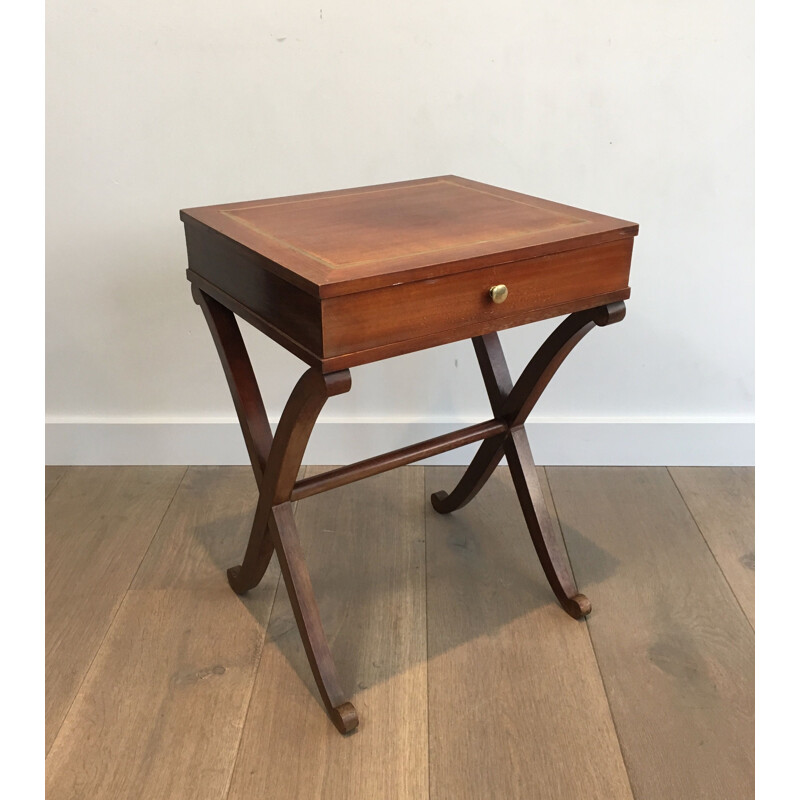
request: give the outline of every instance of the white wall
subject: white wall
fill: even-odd
[[[533,420],[565,423],[563,440],[552,423],[535,453],[543,463],[751,463],[753,453],[753,62],[751,2],[663,0],[445,2],[438,0],[310,2],[117,0],[106,2],[49,3],[47,35],[47,369],[48,459],[49,463],[216,462],[245,459],[234,425],[220,424],[234,419],[230,398],[203,317],[190,298],[179,208],[452,173],[639,222],[631,277],[632,295],[624,323],[594,332],[571,355],[537,407]],[[468,341],[355,369],[352,392],[329,403],[327,433],[312,439],[308,462],[341,461],[371,453],[425,422],[426,433],[490,415]],[[246,330],[269,411],[276,417],[303,366],[274,343]],[[553,323],[518,328],[502,335],[513,372],[520,370]]]

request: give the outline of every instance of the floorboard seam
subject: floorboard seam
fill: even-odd
[[[705,544],[735,601],[741,612],[755,634],[754,626],[741,604],[738,597],[729,582],[726,574],[719,563],[703,532],[702,528],[692,511],[690,506],[680,489],[669,467],[666,468],[670,478],[693,521],[702,539]]]
[[[240,753],[248,718],[250,714],[255,687],[266,644],[267,633],[279,587],[283,581],[281,575],[276,583],[269,612],[266,618],[264,633],[257,662],[254,668],[253,677],[248,700],[237,745],[236,751],[232,760],[229,777],[222,797],[228,799],[232,786],[232,780],[235,773],[235,769]]]
[[[147,554],[161,527],[188,472],[187,466],[172,495],[158,523],[154,528],[151,540],[141,557],[140,562],[118,604],[91,660],[79,683],[50,746],[45,755],[46,760],[58,740],[62,729],[81,690],[109,633],[113,626],[124,602]]]
[[[54,491],[62,481],[71,467],[66,467],[63,473],[59,475],[55,482],[51,488],[46,494],[45,501],[51,496]]]
[[[614,730],[628,783],[632,798],[637,798],[633,788],[630,771],[620,737],[617,723],[609,696],[608,691],[602,669],[601,669],[591,631],[591,627],[587,618],[586,623],[588,637],[591,645],[597,668],[606,699],[608,709]]]
[[[248,718],[250,713],[256,683],[265,648],[267,634],[278,592],[283,580],[283,575],[279,571],[279,576],[275,588],[270,606],[269,613],[266,617],[261,647],[254,670],[250,693],[235,754],[233,758],[229,777],[222,797],[228,800],[232,786],[232,781],[240,753]],[[305,476],[309,468],[302,465],[296,479],[298,480]],[[298,500],[292,503],[292,510],[296,516]]]
[[[423,526],[424,548],[424,561],[425,571],[424,592],[425,596],[424,600],[426,631],[426,701],[427,749],[428,753],[427,768],[428,800],[431,798],[431,747],[430,724],[431,713],[430,696],[430,689],[429,654],[430,650],[429,641],[428,596],[428,564],[427,541],[427,520],[429,512],[427,506],[428,502],[427,493],[427,477],[428,467],[423,467]]]
[[[609,712],[623,765],[632,798],[636,798],[631,779],[630,771],[620,737],[619,732],[602,669],[600,665],[591,631],[591,626],[587,616],[584,621],[598,672]],[[545,466],[545,477],[555,513],[559,531],[573,576],[575,575],[559,516],[555,496],[549,483],[549,477]]]
[[[183,484],[188,473],[189,466],[187,466],[165,511],[156,527],[152,538],[146,549],[123,597],[127,596],[137,577],[153,543],[169,511],[180,488]]]

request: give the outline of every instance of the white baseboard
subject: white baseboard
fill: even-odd
[[[750,466],[754,464],[755,424],[750,420],[674,418],[670,419],[635,419],[537,420],[527,425],[535,460],[541,465],[618,465]],[[247,464],[247,456],[237,421],[227,420],[79,419],[63,418],[46,422],[46,463],[63,465],[204,464]],[[445,433],[482,420],[430,422],[399,420],[321,420],[316,424],[303,463],[325,465],[349,463]],[[466,465],[479,445],[475,444],[434,457],[424,463],[450,465]]]

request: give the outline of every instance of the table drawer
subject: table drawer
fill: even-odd
[[[619,293],[627,297],[633,238],[627,236],[621,240],[536,258],[506,263],[442,277],[325,299],[322,303],[323,357],[328,359],[406,341],[431,338],[431,345],[481,334],[489,327],[499,329],[566,312],[557,308],[585,298],[590,308],[592,299]],[[501,303],[493,302],[489,294],[490,288],[502,284],[508,288],[507,299]],[[456,334],[451,338],[441,334],[451,330]],[[552,307],[554,314],[540,313]]]

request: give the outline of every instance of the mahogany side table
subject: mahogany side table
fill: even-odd
[[[357,727],[358,713],[342,692],[322,625],[295,525],[291,502],[476,441],[483,441],[457,486],[430,497],[435,511],[449,514],[472,500],[505,454],[533,544],[558,602],[576,620],[591,612],[589,600],[578,591],[569,564],[546,508],[523,424],[562,361],[589,330],[624,318],[635,224],[453,176],[440,177],[314,194],[181,210],[185,228],[192,295],[205,315],[228,382],[259,489],[259,499],[243,563],[228,570],[229,584],[240,595],[259,584],[275,550],[310,665],[327,712],[340,733]],[[350,367],[471,337],[494,417],[461,430],[299,481],[297,477],[309,435],[326,400],[351,388]],[[290,395],[274,436],[235,316],[245,320],[310,365]],[[568,313],[531,359],[516,383],[512,382],[496,331]]]

